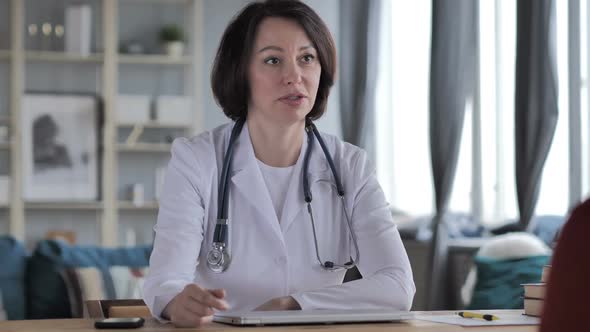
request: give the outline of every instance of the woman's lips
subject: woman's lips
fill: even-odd
[[[303,104],[305,97],[300,95],[289,95],[291,96],[286,96],[279,99],[281,102],[286,104],[290,106],[299,106]]]

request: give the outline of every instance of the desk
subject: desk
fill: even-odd
[[[212,323],[198,329],[177,329],[170,325],[163,325],[152,319],[148,319],[143,328],[129,331],[148,332],[169,332],[197,330],[202,331],[234,332],[243,331],[271,332],[286,331],[293,332],[298,331],[313,332],[317,331],[326,332],[354,332],[358,331],[369,332],[450,332],[462,331],[477,332],[496,332],[500,331],[521,332],[537,332],[538,326],[507,326],[485,327],[465,327],[421,321],[411,320],[400,323],[354,324],[320,325],[288,326],[240,327],[235,327],[227,325]],[[56,332],[93,332],[102,331],[94,329],[94,320],[88,319],[61,319],[57,320],[34,320],[8,321],[0,322],[0,332],[41,332],[45,331]],[[448,314],[449,311],[428,312],[429,315]]]

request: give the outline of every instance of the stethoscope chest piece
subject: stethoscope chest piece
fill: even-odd
[[[228,251],[223,243],[214,243],[212,249],[208,252],[207,257],[207,265],[210,270],[215,273],[221,273],[225,271],[228,267],[231,261],[231,257]]]

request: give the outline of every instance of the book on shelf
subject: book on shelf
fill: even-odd
[[[531,316],[540,317],[542,312],[544,301],[543,299],[531,298],[524,298],[524,314],[527,315]]]

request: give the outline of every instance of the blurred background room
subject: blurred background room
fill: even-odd
[[[417,288],[413,310],[476,308],[522,308],[522,283],[540,281],[542,267],[550,262],[553,242],[572,208],[590,196],[590,51],[590,0],[304,0],[322,17],[335,37],[338,55],[338,73],[324,117],[316,122],[319,129],[362,147],[369,153],[410,258]],[[158,198],[173,139],[210,130],[228,121],[215,102],[210,87],[210,70],[224,27],[248,0],[0,0],[0,301],[0,314],[10,319],[76,317],[83,315],[83,301],[89,298],[140,298],[142,277],[148,262],[158,210]],[[357,271],[348,275],[346,281],[361,277]]]

